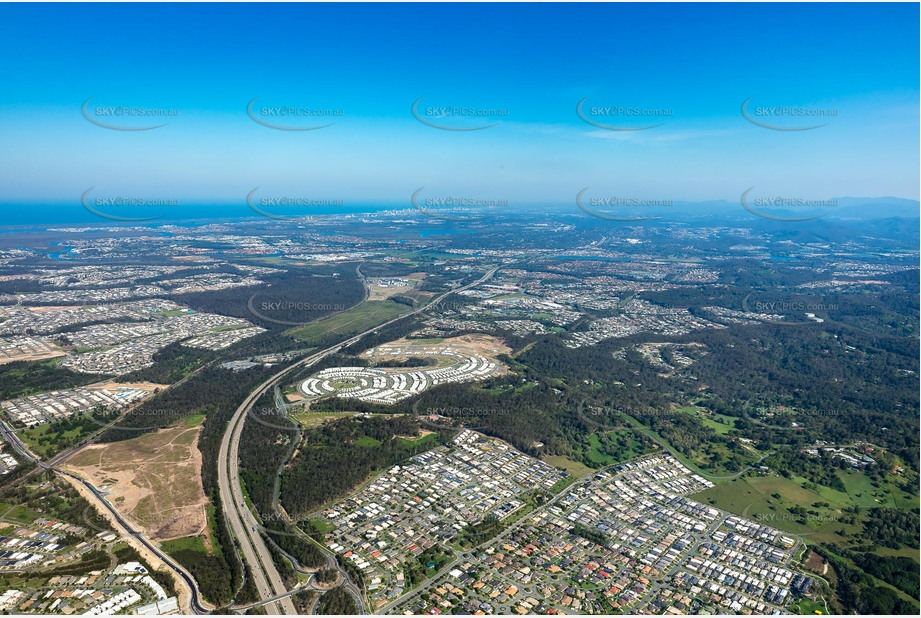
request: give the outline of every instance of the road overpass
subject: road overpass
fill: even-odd
[[[259,531],[260,525],[246,506],[239,478],[239,444],[246,418],[256,401],[295,370],[312,365],[329,355],[357,342],[367,335],[378,331],[396,322],[419,313],[438,304],[449,295],[471,288],[490,279],[500,268],[496,266],[476,281],[443,293],[426,305],[401,316],[394,318],[298,361],[281,370],[256,387],[236,410],[222,439],[218,463],[218,484],[222,507],[232,535],[237,542],[250,569],[261,601],[266,601],[264,607],[269,614],[285,614],[292,615],[297,613],[283,581],[274,564],[271,553]],[[348,581],[347,574],[343,573],[344,580]],[[365,607],[359,607],[363,614]]]

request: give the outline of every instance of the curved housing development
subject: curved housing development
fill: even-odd
[[[299,391],[309,399],[331,396],[354,399],[380,404],[392,404],[422,392],[431,387],[444,383],[479,381],[497,373],[501,368],[498,362],[481,355],[464,352],[451,347],[438,347],[418,345],[405,346],[383,346],[372,351],[371,358],[394,358],[402,356],[435,358],[441,366],[430,369],[423,368],[405,369],[385,369],[361,367],[339,367],[324,369],[301,383]]]

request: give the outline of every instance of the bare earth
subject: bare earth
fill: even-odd
[[[93,444],[79,451],[66,462],[66,469],[87,480],[100,490],[109,492],[106,499],[128,520],[151,540],[160,541],[206,533],[207,520],[205,508],[208,502],[201,483],[201,454],[198,448],[199,427],[184,424],[119,442],[104,444]]]
[[[108,510],[101,506],[96,498],[83,484],[72,478],[65,475],[60,475],[77,490],[79,494],[91,504],[99,515],[103,516],[118,533],[120,538],[138,552],[154,570],[166,572],[171,576],[178,594],[179,604],[184,613],[191,613],[191,591],[185,581],[168,568],[163,562],[136,538],[128,533],[117,521]]]
[[[46,306],[42,306],[26,307],[26,308],[35,313],[41,313],[62,311],[63,310],[76,309],[81,307],[80,305],[66,306]]]
[[[17,361],[32,361],[45,360],[66,355],[66,353],[62,350],[56,350],[41,354],[36,355],[34,354],[28,354],[9,356],[0,358],[0,365]]]
[[[463,352],[468,352],[494,358],[498,355],[511,353],[511,349],[499,338],[484,334],[468,334],[444,339],[439,343],[423,343],[418,340],[403,338],[384,344],[375,349],[416,347],[423,346],[433,349],[444,347],[450,347]],[[366,351],[361,356],[371,356],[370,351]],[[390,358],[404,360],[403,356],[395,356]]]
[[[373,284],[369,285],[370,294],[368,300],[384,300],[392,296],[403,294],[412,293],[418,294],[415,285],[411,284],[404,287],[386,287]],[[399,278],[417,281],[422,281],[427,275],[427,273],[421,272],[416,272]]]
[[[107,381],[93,384],[85,387],[91,389],[103,389],[114,390],[120,387],[136,388],[150,392],[151,392],[157,389],[165,389],[170,385],[147,382],[134,382],[136,383],[120,382]]]
[[[369,285],[369,292],[370,292],[368,300],[374,301],[375,300],[384,300],[390,297],[413,290],[413,286],[399,287],[386,287],[375,285]]]

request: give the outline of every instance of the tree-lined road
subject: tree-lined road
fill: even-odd
[[[46,470],[72,479],[84,487],[97,504],[112,515],[117,527],[122,527],[122,533],[133,537],[172,571],[188,589],[189,609],[196,614],[209,614],[213,607],[206,604],[199,591],[196,580],[181,566],[155,544],[132,527],[91,483],[76,475],[54,467],[60,462],[67,458],[76,450],[84,445],[66,451],[45,462],[32,452],[12,429],[0,420],[0,431],[6,440],[20,455],[36,464],[35,470],[29,475]]]
[[[436,305],[449,295],[471,288],[490,279],[500,268],[496,266],[476,281],[443,293],[426,305],[373,327],[346,340],[300,360],[275,374],[254,389],[237,409],[229,422],[220,446],[218,466],[218,482],[220,499],[230,530],[250,568],[260,599],[266,602],[264,606],[268,613],[293,615],[297,613],[280,574],[274,564],[271,553],[259,531],[260,525],[246,506],[239,478],[239,444],[246,418],[256,401],[295,370],[312,365],[329,355],[357,342],[365,336],[380,330],[398,321],[420,313],[426,309]],[[344,580],[348,581],[347,574],[342,572]],[[359,608],[364,613],[363,602]]]

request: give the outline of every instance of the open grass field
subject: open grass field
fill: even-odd
[[[385,300],[393,296],[409,296],[415,291],[413,285],[387,287],[370,283],[369,288],[369,294],[368,301],[374,301]]]
[[[204,538],[200,536],[193,536],[189,537],[183,537],[165,541],[161,543],[161,548],[168,553],[174,553],[182,551],[192,551],[200,553],[208,553],[205,544]]]
[[[595,470],[579,462],[574,461],[563,456],[543,456],[542,460],[552,466],[566,470],[571,476],[577,479],[581,478],[593,473]]]
[[[804,598],[790,606],[790,610],[794,613],[802,615],[819,615],[827,613],[825,604],[820,601],[814,601],[808,598]]]
[[[398,436],[398,439],[402,445],[416,447],[421,446],[436,442],[438,438],[437,434],[430,432],[418,437],[413,438]]]
[[[317,518],[309,520],[309,525],[316,531],[321,534],[325,534],[331,532],[335,530],[335,526],[331,523],[325,520]]]
[[[0,519],[7,522],[13,522],[23,524],[30,524],[42,515],[22,505],[12,505],[8,503],[0,503]]]
[[[300,422],[304,427],[309,428],[317,427],[330,420],[352,416],[358,412],[312,412],[308,411],[291,414],[291,417]]]
[[[860,525],[845,523],[841,520],[843,508],[855,506],[867,506],[864,500],[851,498],[850,494],[823,487],[815,489],[803,487],[804,479],[768,475],[761,477],[743,477],[727,481],[695,495],[694,499],[717,507],[729,512],[745,516],[775,528],[803,536],[808,541],[842,543],[842,538],[836,531],[854,533],[860,531]],[[794,515],[788,509],[799,505],[811,512],[801,516]],[[828,506],[817,506],[826,502]],[[878,502],[872,506],[881,506]]]
[[[729,473],[725,471],[704,470],[701,466],[701,462],[687,456],[669,446],[668,452],[678,460],[685,466],[697,474],[709,479],[718,484],[722,482],[719,478],[712,477],[714,474],[718,475],[724,475]],[[645,435],[661,446],[662,445],[669,445],[668,441],[661,437],[658,433],[646,426],[636,419],[628,415],[624,414],[626,419],[636,430]],[[728,452],[725,448],[721,448],[724,454]]]
[[[680,407],[675,409],[676,411],[694,415],[701,421],[703,425],[711,429],[718,435],[724,435],[730,432],[735,426],[735,418],[724,415],[710,413],[699,407],[694,405]]]
[[[589,449],[587,455],[588,460],[600,466],[604,466],[612,464],[616,462],[615,458],[602,452],[602,445],[599,437],[595,434],[591,434],[589,437]]]
[[[195,426],[183,421],[176,426],[122,441],[88,446],[71,457],[65,465],[68,470],[90,481],[94,486],[109,491],[108,499],[119,508],[120,512],[148,534],[152,539],[160,541],[204,534],[207,529],[206,506],[208,502],[201,484],[201,454],[198,448],[200,421]]]
[[[873,486],[870,478],[865,474],[856,470],[838,471],[838,475],[842,480],[851,501],[861,506],[871,507],[876,506],[886,506],[908,510],[916,510],[919,506],[919,496],[906,494],[891,483],[882,483],[879,488]]]
[[[309,344],[319,343],[324,337],[331,334],[343,336],[347,336],[361,332],[411,311],[410,307],[388,300],[368,301],[325,319],[287,331],[292,337]]]
[[[48,458],[69,446],[76,444],[85,437],[100,430],[100,425],[91,421],[88,421],[71,429],[65,430],[61,429],[59,425],[54,423],[47,423],[19,432],[19,437],[25,442],[29,449],[43,459]]]
[[[643,445],[637,438],[637,433],[628,427],[620,429],[612,429],[599,434],[595,433],[588,435],[588,448],[584,450],[585,458],[597,467],[602,467],[614,464],[634,458],[644,453]]]
[[[223,555],[223,548],[218,539],[217,530],[216,510],[214,504],[210,502],[206,506],[206,512],[208,539],[206,546],[210,549],[212,554],[219,555]]]
[[[537,382],[526,382],[526,383],[519,385],[504,384],[498,387],[482,389],[483,391],[493,395],[498,395],[510,393],[520,394],[534,388],[537,384]]]
[[[883,547],[879,547],[873,552],[881,556],[902,557],[906,557],[911,558],[917,562],[921,562],[921,553],[918,548],[902,547],[904,548],[896,549]]]

